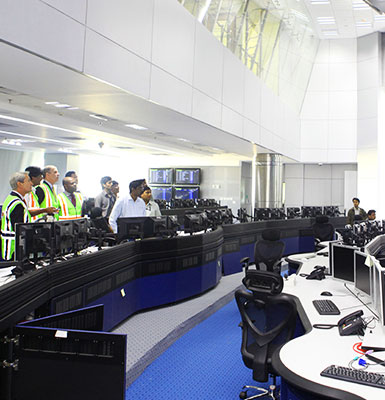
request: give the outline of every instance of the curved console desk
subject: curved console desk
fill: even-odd
[[[372,317],[370,311],[345,288],[344,282],[328,276],[323,281],[311,280],[293,274],[285,281],[284,292],[296,296],[299,300],[306,315],[300,316],[307,333],[294,339],[283,346],[273,359],[273,364],[277,371],[282,377],[284,393],[284,398],[297,399],[304,399],[377,400],[385,397],[385,390],[324,377],[320,377],[320,372],[328,366],[333,364],[347,367],[350,361],[359,354],[353,350],[354,344],[363,341],[357,335],[340,337],[337,327],[326,330],[312,328],[312,324],[337,324],[338,320],[354,311],[362,309],[365,317]],[[341,311],[341,315],[319,315],[312,303],[316,299],[331,299]],[[302,259],[301,273],[310,273],[316,265],[328,266],[328,258],[323,256],[312,257],[307,253]],[[385,368],[381,366],[370,366],[367,371],[385,374]],[[330,291],[334,296],[320,296],[323,291]],[[376,329],[382,332],[382,328],[378,321]],[[349,283],[349,287],[354,290],[353,284]],[[366,302],[370,301],[368,297]],[[367,328],[367,332],[371,329]]]

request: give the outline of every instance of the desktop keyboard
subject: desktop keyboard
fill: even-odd
[[[385,389],[385,376],[381,374],[377,373],[369,372],[362,370],[355,370],[350,368],[332,365],[323,370],[321,373],[321,376],[327,377],[359,384],[381,388]]]
[[[313,300],[313,304],[316,309],[320,315],[339,315],[340,311],[336,305],[330,300]]]

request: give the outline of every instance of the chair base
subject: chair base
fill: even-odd
[[[258,398],[264,397],[265,396],[269,396],[267,397],[273,400],[274,400],[278,399],[274,396],[275,385],[270,386],[270,391],[264,388],[262,388],[254,386],[245,385],[243,388],[242,392],[240,392],[239,398],[245,400],[252,400]],[[247,389],[251,389],[258,390],[260,393],[257,394],[249,397],[247,397]]]

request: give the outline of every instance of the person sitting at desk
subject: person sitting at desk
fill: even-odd
[[[132,181],[129,186],[130,194],[126,196],[119,198],[116,203],[112,211],[109,219],[109,223],[114,232],[117,233],[117,219],[121,217],[138,217],[146,215],[146,206],[144,201],[140,197],[143,191],[144,185],[142,179]]]
[[[157,217],[162,215],[160,211],[160,209],[157,203],[153,200],[152,199],[152,192],[150,187],[146,186],[145,186],[142,194],[141,197],[144,201],[146,205],[146,216],[155,216]]]
[[[38,199],[41,208],[53,207],[58,210],[59,204],[54,186],[54,184],[59,180],[59,174],[58,170],[56,166],[51,165],[44,167],[43,171],[43,182],[36,187],[36,195]],[[59,219],[57,212],[54,216],[55,220]]]
[[[59,220],[67,220],[78,219],[82,217],[82,212],[83,198],[81,193],[77,192],[77,184],[75,178],[69,177],[64,177],[63,182],[64,191],[58,195],[59,205]]]
[[[354,197],[352,200],[353,203],[353,207],[348,211],[347,222],[348,224],[353,225],[354,221],[354,216],[357,215],[361,215],[361,216],[363,220],[367,218],[367,214],[366,214],[365,210],[359,207],[360,201],[358,198]]]
[[[1,254],[3,260],[12,260],[14,256],[15,246],[15,236],[16,232],[15,225],[17,223],[27,223],[31,221],[31,216],[24,198],[24,196],[32,190],[32,182],[27,172],[16,172],[11,177],[9,182],[12,189],[11,192],[5,200],[2,207],[1,224]]]

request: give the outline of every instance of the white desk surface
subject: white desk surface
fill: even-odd
[[[368,400],[376,400],[385,399],[385,390],[329,378],[321,377],[320,372],[328,366],[333,364],[348,367],[349,361],[360,354],[353,350],[353,345],[363,340],[357,336],[339,336],[338,327],[326,330],[312,328],[310,332],[291,341],[284,345],[280,351],[279,358],[286,368],[295,374],[307,380],[352,393]],[[284,292],[298,297],[311,324],[337,324],[339,319],[357,310],[362,309],[365,317],[372,317],[371,313],[344,287],[344,282],[328,276],[323,281],[313,280],[308,280],[304,277],[293,274],[285,281]],[[310,273],[316,265],[323,265],[328,266],[328,257],[318,255],[309,258],[309,254],[296,255],[303,263],[298,273]],[[312,303],[316,299],[331,299],[341,311],[340,315],[335,316],[319,315]],[[385,374],[385,366],[369,366],[365,371]],[[377,325],[372,331],[378,335],[383,335],[385,346],[385,334],[379,322],[370,324]],[[323,291],[330,291],[334,296],[320,296]],[[371,300],[367,297],[360,296],[367,303]],[[355,292],[353,284],[348,283],[349,287]],[[370,335],[368,327],[365,334]]]

